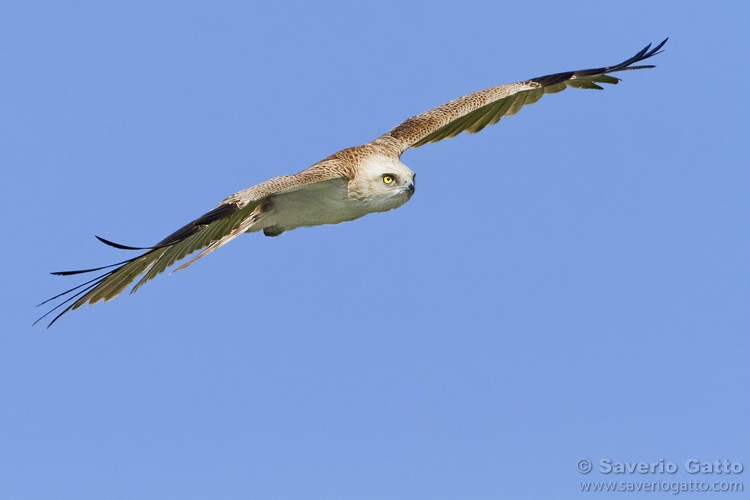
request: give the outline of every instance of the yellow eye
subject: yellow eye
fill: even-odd
[[[392,183],[394,179],[393,178],[391,175],[384,175],[383,177],[383,181],[385,184],[389,184]]]

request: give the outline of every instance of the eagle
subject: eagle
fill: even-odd
[[[617,65],[583,70],[562,72],[477,91],[410,118],[371,142],[342,150],[296,174],[276,177],[231,195],[209,211],[150,247],[136,247],[119,244],[97,236],[101,242],[118,249],[141,251],[138,256],[111,265],[95,268],[51,273],[64,276],[106,271],[92,279],[45,301],[41,305],[57,299],[62,301],[33,324],[64,307],[48,324],[48,328],[63,315],[84,305],[110,300],[122,293],[134,280],[141,278],[131,289],[131,294],[176,262],[199,250],[197,255],[174,271],[182,270],[242,234],[262,231],[264,235],[273,237],[300,227],[339,223],[354,220],[374,212],[385,212],[399,207],[408,201],[415,192],[415,173],[399,160],[406,150],[454,137],[464,132],[472,134],[515,114],[524,106],[537,102],[543,95],[557,93],[567,88],[602,89],[599,84],[616,84],[621,80],[609,74],[629,70],[651,68],[655,66],[636,64],[660,53],[668,38],[652,48],[648,45],[632,57]]]

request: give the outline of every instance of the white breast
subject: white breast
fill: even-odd
[[[264,229],[267,235],[276,235],[298,227],[328,224],[335,224],[360,218],[370,213],[387,211],[398,207],[408,201],[413,192],[413,182],[414,174],[398,160],[378,155],[373,155],[360,161],[355,179],[338,178],[309,184],[270,195],[262,204],[255,223],[250,227],[249,232]],[[392,177],[393,182],[384,183],[384,177]]]
[[[265,205],[264,211],[253,230],[258,230],[266,227],[275,226],[285,231],[304,226],[313,226],[325,224],[335,224],[356,219],[362,217],[373,210],[368,210],[367,205],[355,199],[350,198],[348,194],[348,180],[342,178],[311,184],[289,192],[271,195]]]

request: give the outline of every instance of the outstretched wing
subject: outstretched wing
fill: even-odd
[[[117,244],[97,236],[99,240],[108,245],[119,249],[144,251],[139,256],[114,264],[97,268],[72,271],[54,272],[55,275],[74,275],[111,269],[93,279],[44,301],[40,305],[72,294],[37,320],[35,324],[53,312],[65,306],[63,310],[53,318],[48,327],[64,314],[85,305],[110,300],[123,292],[128,285],[143,275],[133,287],[131,293],[164,271],[175,262],[200,249],[206,249],[181,269],[211,252],[248,229],[262,211],[264,201],[275,195],[305,188],[310,185],[336,178],[347,176],[348,172],[336,166],[338,161],[335,155],[297,174],[277,177],[230,196],[214,209],[186,225],[152,247],[143,248]]]
[[[116,248],[130,250],[146,250],[141,255],[112,265],[91,269],[56,272],[51,274],[67,276],[99,271],[110,268],[115,268],[89,281],[46,300],[41,305],[72,293],[76,292],[37,320],[35,324],[56,310],[67,305],[63,311],[53,318],[48,327],[68,311],[76,309],[85,304],[93,304],[100,301],[108,301],[120,294],[128,285],[141,275],[144,275],[133,288],[131,293],[162,272],[169,266],[191,253],[207,246],[231,232],[250,216],[263,200],[258,200],[242,206],[238,203],[224,203],[185,226],[150,248],[131,247],[111,242],[97,236],[100,241]]]
[[[637,63],[658,54],[668,38],[652,49],[650,44],[631,58],[614,66],[553,74],[479,91],[454,100],[409,119],[384,135],[379,139],[394,144],[400,155],[407,149],[453,137],[463,132],[475,133],[487,126],[495,124],[503,117],[515,115],[524,105],[533,104],[545,94],[559,92],[568,87],[591,89],[602,89],[599,83],[617,84],[620,79],[607,75],[610,73],[634,69],[652,68],[652,65],[632,66]]]

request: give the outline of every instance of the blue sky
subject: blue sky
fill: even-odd
[[[740,480],[750,489],[749,470],[734,476],[687,475],[684,461],[725,459],[749,465],[750,221],[748,150],[748,8],[746,3],[629,2],[443,3],[436,2],[212,3],[150,2],[94,3],[9,2],[0,7],[0,161],[3,171],[5,313],[0,348],[0,498],[403,499],[593,498],[604,493],[580,493],[580,481]],[[181,273],[161,276],[133,295],[77,310],[48,329],[30,325],[42,311],[34,304],[80,282],[47,272],[108,264],[131,256],[96,242],[94,234],[132,245],[151,245],[237,191],[275,176],[297,172],[338,150],[367,142],[413,115],[475,90],[556,72],[615,64],[667,36],[671,38],[652,70],[622,73],[623,82],[600,91],[569,90],[547,97],[490,129],[409,151],[401,159],[419,174],[416,195],[400,209],[339,225],[297,230],[273,239],[247,234]],[[601,459],[626,462],[675,461],[678,474],[606,475],[597,470]],[[575,468],[580,459],[590,459],[596,470],[583,476]],[[627,498],[656,498],[670,493],[630,493]]]

